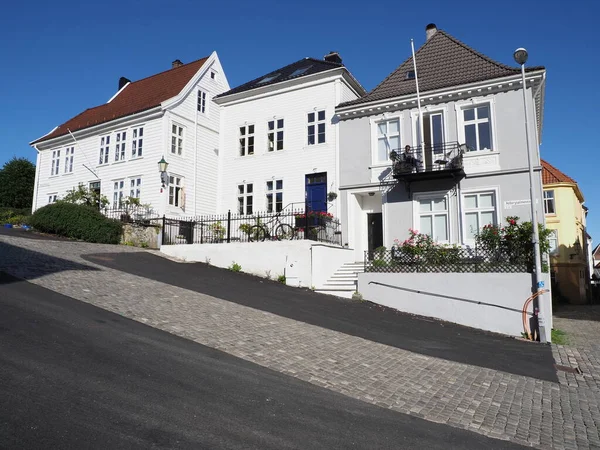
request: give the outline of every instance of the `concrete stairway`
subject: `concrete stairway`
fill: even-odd
[[[351,298],[353,293],[355,292],[358,280],[358,273],[364,272],[364,262],[357,262],[353,263],[346,263],[337,270],[327,281],[324,285],[315,290],[318,292],[347,298]]]

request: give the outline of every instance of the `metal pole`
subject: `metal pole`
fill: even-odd
[[[232,211],[228,210],[227,219],[227,243],[230,243],[231,239],[231,212]]]
[[[541,255],[539,241],[539,236],[537,210],[535,199],[534,178],[533,161],[530,146],[528,123],[528,113],[526,87],[525,69],[524,64],[521,64],[522,85],[525,120],[526,142],[528,158],[529,170],[530,196],[531,200],[532,234],[532,242],[534,249],[535,279],[534,292],[544,288],[544,284],[541,263]],[[544,294],[540,294],[538,298],[538,321],[540,341],[544,343],[548,341],[546,333],[546,327],[545,320],[543,315],[544,311]]]

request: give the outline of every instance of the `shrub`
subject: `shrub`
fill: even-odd
[[[31,213],[31,208],[16,208],[0,207],[0,223],[10,223],[9,220],[10,219],[17,216],[21,216],[28,217]]]
[[[10,217],[6,220],[3,222],[9,224],[16,225],[20,225],[27,224],[30,218],[29,216],[17,215]]]
[[[241,265],[240,265],[234,261],[233,260],[231,267],[230,265],[229,270],[233,271],[234,272],[240,272],[242,268]]]
[[[122,227],[119,222],[106,217],[93,207],[60,201],[43,207],[35,211],[32,216],[29,224],[39,231],[94,243],[118,244],[122,233]]]

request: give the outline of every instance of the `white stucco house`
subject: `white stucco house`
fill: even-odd
[[[230,88],[217,54],[213,52],[210,56],[185,64],[178,60],[173,62],[170,69],[137,81],[120,78],[118,90],[106,103],[87,109],[30,144],[37,150],[36,174],[33,205],[34,210],[63,197],[67,192],[81,184],[106,196],[112,206],[118,206],[123,199],[129,196],[139,198],[141,203],[150,205],[157,215],[181,216],[214,213],[217,205],[218,154],[220,121],[219,108],[211,102],[214,97]],[[157,164],[163,156],[169,164],[166,182],[163,188]]]

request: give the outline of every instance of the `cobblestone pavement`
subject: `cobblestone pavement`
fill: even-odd
[[[575,449],[600,448],[600,390],[596,375],[561,373],[559,384],[421,355],[319,327],[183,289],[92,264],[81,258],[83,254],[141,251],[130,248],[70,242],[37,241],[0,235],[0,270],[63,294],[198,342],[255,363],[369,403],[436,422],[470,430],[494,438],[508,440],[539,448]],[[576,347],[554,346],[555,357],[564,364]]]

